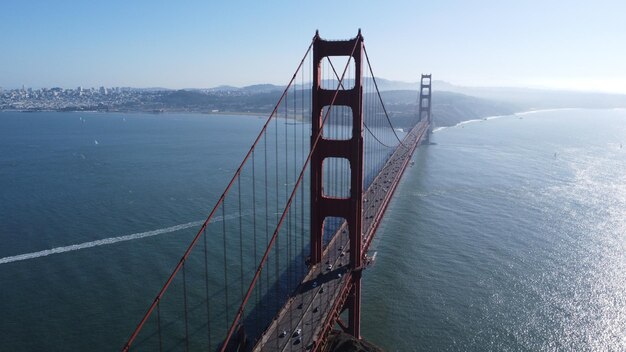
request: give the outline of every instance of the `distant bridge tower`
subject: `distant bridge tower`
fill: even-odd
[[[327,114],[324,108],[331,105],[350,107],[352,115],[352,138],[345,140],[330,139],[322,134],[312,155],[311,165],[311,242],[310,265],[319,264],[323,253],[324,220],[329,217],[343,218],[347,223],[349,234],[349,253],[353,284],[352,289],[344,307],[349,310],[349,322],[347,331],[356,338],[360,338],[361,269],[362,265],[362,222],[364,142],[363,144],[362,85],[363,39],[360,30],[356,38],[344,41],[331,41],[323,40],[316,34],[313,47],[312,125],[312,136],[316,136],[323,127],[322,123]],[[335,56],[351,57],[354,63],[354,87],[350,89],[322,89],[322,73],[321,66],[323,58]],[[348,199],[324,194],[323,184],[324,162],[326,158],[343,158],[349,161],[350,169],[350,191]]]
[[[431,93],[432,92],[431,85],[431,74],[421,74],[421,80],[419,98],[419,121],[425,118],[429,124],[429,129],[425,141],[427,144],[430,140],[430,135],[432,132],[432,124]]]

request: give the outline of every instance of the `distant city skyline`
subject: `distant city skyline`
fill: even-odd
[[[163,1],[114,1],[89,3],[64,0],[52,2],[7,0],[0,3],[0,87],[7,89],[26,87],[116,87],[209,88],[222,85],[243,86],[265,83],[285,85],[318,28],[322,37],[330,39],[351,38],[361,27],[376,76],[404,82],[416,82],[422,72],[433,73],[435,79],[466,86],[504,86],[597,91],[626,94],[626,47],[624,43],[626,2],[605,0],[593,2],[564,0],[511,2],[491,1],[442,1],[421,3],[413,1],[357,2],[308,1],[304,2],[188,1],[183,3]]]

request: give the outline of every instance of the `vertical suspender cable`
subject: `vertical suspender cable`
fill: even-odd
[[[269,211],[268,188],[268,181],[267,158],[267,132],[264,136],[264,178],[265,186],[264,184],[265,195],[264,200],[265,198],[265,246],[269,245]],[[266,270],[266,290],[269,290],[269,270]],[[262,281],[259,283],[262,284]]]
[[[254,266],[258,265],[257,260],[257,236],[256,221],[257,217],[256,206],[256,188],[255,157],[256,151],[253,151],[252,156],[252,188],[253,226],[253,240]],[[259,289],[256,289],[255,294],[255,304],[254,331],[257,332],[259,328],[259,310],[260,312],[259,303]]]
[[[220,350],[221,352],[225,351],[228,342],[233,335],[235,328],[240,321],[243,313],[243,307],[247,302],[264,266],[268,259],[270,253],[275,243],[278,247],[278,236],[287,213],[293,201],[294,197],[297,192],[298,188],[301,184],[307,166],[311,160],[312,155],[318,144],[321,138],[321,133],[318,133],[312,141],[311,150],[307,156],[304,165],[292,190],[284,209],[281,214],[277,222],[277,226],[273,233],[269,244],[250,284],[244,300],[241,304],[229,329],[225,339],[225,343]],[[337,98],[338,91],[336,91],[329,105],[333,106]],[[320,129],[323,130],[324,125],[328,118],[328,114],[326,114],[321,124]],[[342,74],[341,82],[345,76],[347,65]],[[356,42],[350,55],[352,56],[357,46]]]
[[[222,210],[222,223],[223,247],[224,269],[224,281],[225,303],[225,311],[226,325],[226,329],[228,329],[228,325],[230,321],[229,316],[229,303],[228,290],[228,286],[227,253],[227,245],[226,228],[225,205],[225,201],[223,201],[221,206]]]
[[[285,203],[288,199],[289,176],[288,153],[289,148],[288,143],[288,119],[289,121],[288,111],[289,103],[287,94],[285,101],[285,119],[284,123],[285,131],[284,141],[285,151],[285,178],[284,182],[285,192]],[[286,277],[287,285],[287,292],[289,292],[290,283],[289,268],[290,244],[290,235],[289,230],[290,216],[287,217],[286,246],[286,260],[285,260],[287,279]],[[289,215],[292,214],[290,210]]]
[[[205,282],[206,304],[207,322],[208,342],[209,350],[211,350],[211,330],[210,307],[209,287],[208,278],[208,261],[207,244],[207,240],[206,227],[203,231],[204,243],[204,250],[205,272]]]
[[[161,329],[160,304],[160,300],[157,304],[157,324],[159,343],[159,351],[162,352],[163,348],[162,347],[162,334]]]
[[[184,305],[184,309],[185,331],[185,345],[186,351],[189,351],[189,338],[188,317],[188,313],[187,294],[186,273],[186,260],[183,264],[182,268],[183,274],[183,287]]]
[[[275,206],[276,204],[275,212],[276,224],[278,224],[279,218],[279,190],[280,192],[279,183],[279,152],[278,148],[279,144],[278,131],[279,130],[278,123],[278,119],[276,116],[275,121],[275,160],[274,158],[275,166]],[[277,236],[276,240],[276,244],[275,271],[275,281],[276,293],[274,296],[275,300],[275,309],[280,309],[280,280],[279,276],[280,258],[280,236]]]
[[[293,227],[292,236],[293,240],[292,241],[292,258],[290,261],[290,266],[292,266],[292,272],[294,284],[294,288],[297,285],[298,278],[297,271],[297,264],[296,260],[297,256],[297,228],[298,208],[297,205],[294,209],[294,214],[292,223]],[[294,98],[293,115],[294,119],[293,128],[293,141],[294,141],[292,150],[293,154],[293,172],[294,178],[293,182],[295,183],[297,175],[297,171],[298,167],[297,158],[298,137],[297,130],[298,125],[297,123],[297,103],[298,93],[296,88],[294,86]],[[303,89],[302,85],[300,89],[301,90]],[[290,292],[293,288],[293,286],[290,290]]]
[[[241,298],[243,301],[244,293],[244,281],[243,283],[244,276],[243,253],[243,234],[242,213],[241,190],[241,179],[239,176],[238,181],[238,206],[239,228],[239,241],[240,249],[239,247],[240,265],[240,280]]]
[[[187,248],[182,258],[178,263],[164,284],[136,327],[133,331],[123,347],[123,351],[128,351],[146,323],[151,317],[161,299],[183,266],[200,237],[221,206],[224,214],[224,201],[234,183],[235,179],[239,179],[242,168],[248,160],[251,154],[258,145],[261,137],[265,136],[271,119],[275,117],[276,110],[283,99],[286,92],[292,85],[297,77],[297,73],[302,67],[313,46],[313,40],[306,51],[295,72],[288,84],[275,107],[255,140],[240,165],[223,192],[216,204],[212,209],[200,228]],[[225,285],[227,289],[228,284],[227,275],[225,275]],[[225,256],[225,271],[228,263],[226,255]],[[226,314],[228,317],[228,309],[226,309]],[[226,244],[226,236],[223,239]],[[223,250],[226,254],[226,249]]]

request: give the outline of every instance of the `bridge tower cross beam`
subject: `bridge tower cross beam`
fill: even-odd
[[[349,106],[352,114],[352,137],[347,140],[328,139],[322,134],[312,155],[311,162],[311,242],[310,265],[320,264],[323,253],[324,220],[328,217],[339,217],[346,220],[349,232],[349,250],[350,266],[354,271],[352,277],[352,289],[346,303],[349,314],[348,332],[356,338],[360,338],[361,270],[363,264],[362,241],[362,222],[364,145],[363,141],[362,86],[363,38],[359,30],[357,37],[347,41],[329,41],[321,39],[317,33],[314,39],[313,48],[312,124],[312,147],[314,141],[324,124],[328,124],[330,117],[324,122],[324,106]],[[326,196],[323,189],[324,162],[325,158],[346,158],[350,165],[350,190],[348,199]],[[352,57],[355,71],[349,76],[354,77],[354,87],[347,89],[331,90],[322,88],[322,59],[333,56]],[[348,88],[348,84],[344,82],[343,87]],[[339,69],[340,76],[343,69]]]

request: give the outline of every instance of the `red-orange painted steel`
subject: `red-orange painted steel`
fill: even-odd
[[[332,140],[322,136],[315,150],[312,150],[311,169],[311,246],[310,261],[312,265],[320,263],[323,251],[324,221],[326,217],[340,217],[345,219],[348,225],[350,242],[350,264],[352,269],[360,268],[362,264],[362,227],[361,218],[363,198],[363,143],[362,88],[363,38],[360,31],[355,39],[341,41],[329,41],[321,39],[318,35],[314,38],[313,49],[312,125],[312,137],[320,135],[323,125],[322,114],[325,107],[333,104],[330,98],[335,92],[336,100],[334,106],[341,105],[350,107],[352,114],[352,138],[348,140]],[[350,164],[350,198],[341,199],[323,196],[323,160],[332,157],[346,158]],[[355,70],[354,88],[349,89],[328,90],[321,87],[322,81],[321,62],[327,56],[347,56],[353,58]],[[360,339],[360,275],[352,275],[353,283],[348,306],[349,316],[349,333]]]
[[[239,324],[246,305],[251,295],[257,281],[271,251],[284,221],[299,187],[303,179],[304,174],[307,167],[313,161],[313,157],[322,138],[321,132],[329,116],[330,111],[329,109],[321,120],[317,134],[313,135],[311,143],[311,149],[305,161],[302,169],[296,181],[293,189],[286,203],[285,208],[277,224],[277,226],[270,240],[267,248],[261,260],[246,294],[228,331],[227,336],[219,352],[225,352],[238,324]],[[332,106],[335,104],[340,91],[336,90],[332,98],[327,104]],[[355,43],[351,51],[348,56],[353,56],[358,43]],[[343,82],[348,65],[344,70],[340,79],[340,83]],[[314,40],[320,37],[316,34]]]
[[[433,126],[432,121],[432,103],[431,99],[432,85],[432,74],[422,74],[421,76],[419,98],[419,108],[418,113],[420,122],[425,116],[429,126],[428,132],[426,136],[426,142],[429,141]]]
[[[393,182],[390,183],[390,188],[381,202],[380,209],[368,230],[368,235],[363,244],[362,251],[364,259],[375,232],[379,225],[402,176],[408,165],[416,147],[422,142],[424,137],[428,132],[429,126],[428,121],[420,121],[411,131],[404,140],[403,146],[404,150],[397,149],[387,163],[390,165],[398,153],[406,152],[407,154],[402,157],[402,162],[399,169],[395,175]],[[355,282],[360,282],[363,266],[345,274],[350,276],[350,282],[343,287],[342,291],[334,303],[330,313],[322,328],[318,339],[311,351],[319,351],[324,344],[328,335],[339,316],[346,306],[350,306]],[[369,188],[375,187],[378,178],[382,176],[382,171]],[[407,141],[412,134],[413,139],[409,144]],[[358,275],[358,280],[352,279]]]

